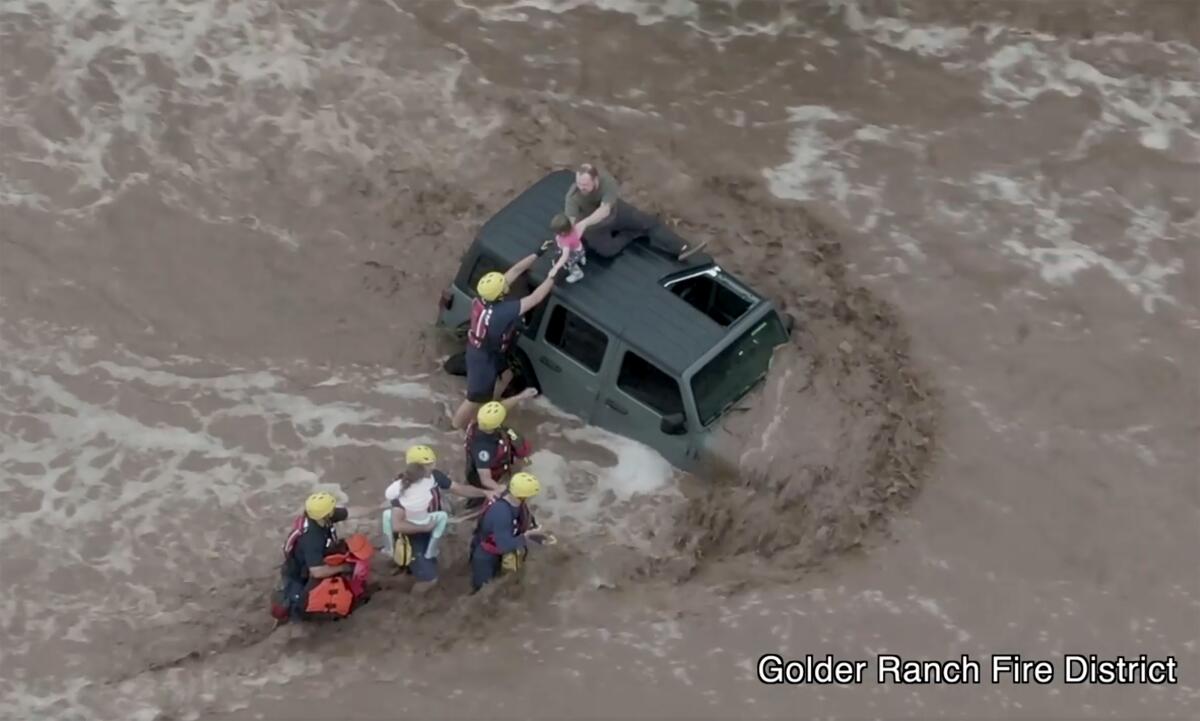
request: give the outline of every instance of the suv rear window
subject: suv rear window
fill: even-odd
[[[701,423],[707,426],[746,394],[766,373],[775,347],[786,341],[787,335],[777,314],[771,313],[719,353],[692,378],[691,385]]]
[[[675,379],[633,352],[625,352],[618,378],[617,385],[620,390],[664,416],[683,412],[683,403],[679,385]]]
[[[556,304],[551,314],[545,333],[546,341],[594,373],[600,370],[607,347],[608,339],[604,332],[563,306]]]

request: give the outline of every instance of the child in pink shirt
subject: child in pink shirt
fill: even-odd
[[[573,227],[568,217],[564,214],[558,214],[553,217],[550,224],[550,229],[555,235],[554,239],[558,247],[568,254],[565,267],[568,271],[567,282],[574,283],[583,278],[583,271],[581,266],[586,264],[586,256],[580,232]]]

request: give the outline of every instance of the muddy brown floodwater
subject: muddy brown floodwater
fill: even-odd
[[[616,718],[1195,718],[1200,715],[1200,257],[1200,9],[1191,2],[797,3],[519,0],[161,3],[7,0],[0,12],[0,487],[3,491],[0,716],[13,719]],[[708,237],[719,261],[783,304],[799,322],[765,382],[721,430],[739,462],[735,472],[682,476],[646,447],[598,430],[537,400],[514,418],[536,443],[533,469],[547,486],[537,510],[563,541],[538,553],[524,579],[466,598],[465,527],[445,547],[445,585],[413,600],[393,576],[364,610],[338,626],[271,629],[265,606],[286,524],[312,487],[332,488],[351,505],[351,527],[370,531],[398,454],[412,442],[432,443],[459,473],[458,440],[444,420],[463,390],[438,367],[454,348],[433,329],[434,305],[476,228],[544,172],[586,159],[612,169],[630,199],[675,220],[684,235]],[[1061,659],[1073,653],[1177,659],[1177,684],[1064,684]],[[755,677],[763,653],[871,660],[862,685],[766,686]],[[981,685],[878,684],[874,657],[885,652],[915,659],[976,658],[985,664]],[[1049,685],[987,682],[988,657],[1004,652],[1053,661],[1060,671]]]

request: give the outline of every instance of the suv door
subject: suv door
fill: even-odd
[[[552,297],[549,301],[540,342],[530,344],[530,358],[545,397],[561,409],[591,423],[600,384],[600,376],[610,341],[609,336],[592,322],[562,304]]]
[[[690,432],[680,384],[677,380],[631,349],[624,349],[617,357],[617,369],[611,382],[605,383],[595,413],[597,425],[644,443],[658,451],[671,463],[677,467],[686,467],[691,461],[689,450],[694,438]],[[683,421],[682,433],[668,434],[663,431],[663,418],[674,415],[681,416]]]

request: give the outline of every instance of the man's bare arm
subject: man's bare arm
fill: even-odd
[[[390,525],[393,533],[404,535],[408,535],[427,532],[430,530],[430,526],[424,526],[407,521],[407,516],[405,511],[400,507],[392,507],[391,512]]]
[[[552,268],[544,281],[532,292],[520,300],[520,314],[525,315],[547,298],[555,282],[555,277],[565,264],[567,257],[566,252],[563,252]]]
[[[601,172],[597,178],[598,190],[601,194],[600,204],[595,211],[575,224],[576,229],[581,233],[587,229],[607,220],[612,214],[619,198],[619,191],[616,179],[607,173]]]
[[[461,483],[456,481],[451,484],[450,492],[456,495],[467,498],[478,497],[486,497],[490,495],[488,488],[478,488],[469,484]],[[490,477],[490,470],[488,474]]]
[[[576,230],[581,233],[607,219],[610,215],[613,207],[608,203],[601,203],[595,212],[575,224]]]
[[[479,469],[478,474],[481,482],[485,489],[492,491],[496,491],[503,490],[503,486],[494,480],[490,469]]]
[[[309,570],[310,577],[319,579],[337,575],[341,573],[352,572],[354,568],[352,564],[343,564],[338,566],[323,565],[311,567]]]
[[[519,277],[529,269],[539,256],[535,253],[528,256],[519,261],[507,270],[504,275],[507,284],[512,285],[516,280]]]

